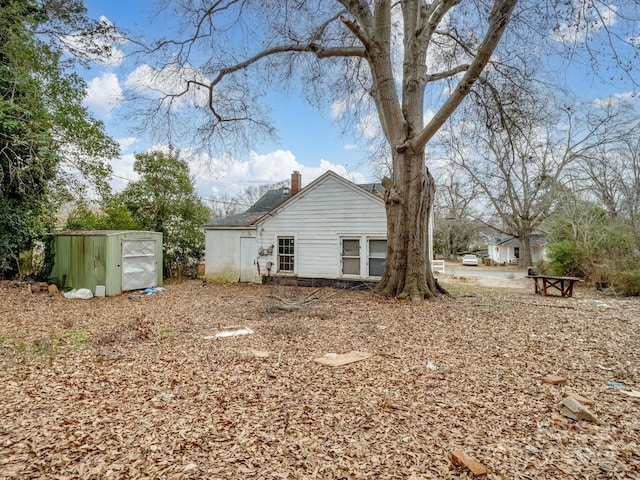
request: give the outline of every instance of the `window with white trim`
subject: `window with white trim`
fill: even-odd
[[[353,275],[360,276],[360,239],[353,239],[343,238],[342,241],[341,251],[342,265],[342,275]]]
[[[295,247],[294,237],[278,237],[278,254],[277,258],[278,264],[278,272],[289,273],[294,273]]]
[[[368,275],[373,277],[382,276],[384,272],[386,259],[386,251],[387,241],[379,239],[368,239]]]

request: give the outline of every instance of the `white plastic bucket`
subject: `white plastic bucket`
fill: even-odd
[[[95,289],[95,296],[98,297],[105,297],[106,289],[107,288],[103,285],[97,285]]]

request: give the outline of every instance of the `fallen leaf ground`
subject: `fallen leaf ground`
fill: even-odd
[[[581,288],[573,299],[534,296],[532,284],[522,289],[486,289],[459,279],[448,286],[456,298],[419,305],[377,298],[363,292],[250,285],[205,285],[196,280],[167,286],[163,292],[133,300],[125,296],[72,300],[2,283],[0,293],[0,478],[108,479],[112,478],[303,479],[472,479],[470,471],[451,462],[450,451],[462,450],[490,469],[489,479],[640,479],[640,401],[606,385],[612,380],[626,384],[626,390],[640,390],[640,301],[602,297]],[[556,407],[570,389],[596,402],[590,409],[599,417],[599,424],[569,420],[558,413]],[[354,350],[375,354],[367,359],[338,368],[319,365],[313,358]],[[247,327],[254,334],[216,339],[218,331]],[[567,385],[554,386],[539,382],[547,373],[567,377]]]

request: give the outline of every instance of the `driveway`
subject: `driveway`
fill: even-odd
[[[469,266],[464,266],[459,263],[447,262],[445,266],[445,275],[449,275],[453,277],[464,277],[477,279],[479,285],[487,287],[520,288],[526,288],[529,283],[522,280],[527,277],[527,270],[516,266],[498,266],[494,267],[482,266],[475,267]]]

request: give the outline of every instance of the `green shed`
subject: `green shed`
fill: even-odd
[[[94,231],[75,231],[63,232],[55,235],[55,259],[50,282],[77,289],[87,288],[95,293],[97,285],[105,286],[105,295],[117,295],[124,291],[148,288],[162,285],[163,275],[162,261],[163,257],[162,242],[162,233],[142,231],[98,230]]]

